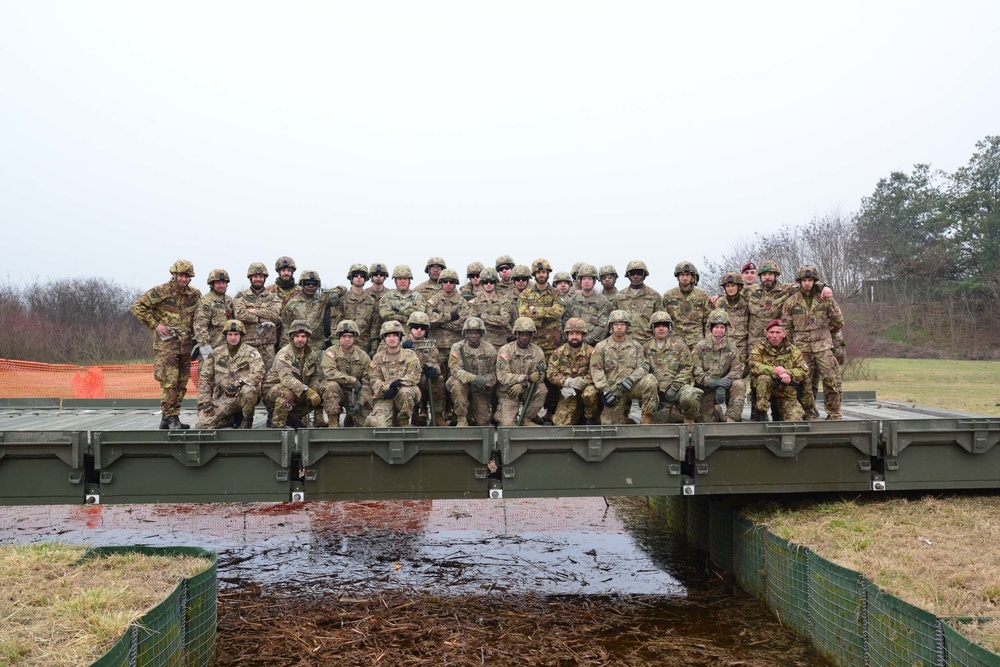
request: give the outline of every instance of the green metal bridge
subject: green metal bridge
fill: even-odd
[[[157,431],[158,404],[151,401],[76,401],[53,399],[7,399],[0,401],[0,504],[169,503],[195,502],[503,498],[642,495],[659,496],[1000,488],[1000,419],[875,401],[874,395],[863,394],[844,402],[845,421],[496,428],[486,427],[327,428],[292,431],[267,430]]]

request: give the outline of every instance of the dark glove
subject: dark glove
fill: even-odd
[[[719,387],[726,389],[730,388],[732,384],[732,379],[725,377],[721,378],[717,381]]]
[[[361,381],[356,379],[352,385],[351,387],[352,391],[356,393],[360,393],[362,389],[362,385]]]
[[[458,320],[460,317],[459,313],[457,311],[453,311],[451,315],[451,320],[454,321]]]
[[[486,388],[487,382],[487,378],[478,374],[471,383],[475,390],[481,391]]]
[[[212,416],[215,412],[215,408],[214,404],[210,402],[198,404],[197,409],[199,413],[204,413],[205,415]]]
[[[347,414],[352,417],[358,415],[361,409],[361,406],[360,402],[356,401],[352,403],[347,407]]]
[[[467,301],[471,301],[474,297],[475,296],[471,293],[463,293],[462,295],[465,300]]]
[[[507,393],[508,397],[512,400],[518,400],[524,390],[523,386],[520,384],[514,384],[508,389]]]
[[[332,292],[330,295],[328,300],[330,305],[334,307],[339,307],[341,304],[341,296],[339,292]]]
[[[428,363],[423,366],[423,373],[427,378],[432,379],[436,378],[438,374],[438,369]]]
[[[676,403],[679,394],[679,390],[675,388],[669,388],[665,393],[664,398],[665,402],[670,403]]]
[[[726,388],[722,387],[716,388],[715,396],[715,400],[716,404],[726,404]]]
[[[538,383],[543,380],[543,376],[541,372],[535,371],[529,375],[529,381],[533,383]]]
[[[391,382],[389,386],[397,390],[397,392],[400,387],[402,387],[402,380],[400,379],[396,379]]]
[[[191,351],[190,357],[193,362],[199,359],[200,353],[200,346],[197,344],[195,344]]]
[[[394,312],[399,313],[400,311],[399,307],[397,306],[392,306],[391,309]]]
[[[618,383],[618,386],[624,394],[631,390],[633,386],[633,382],[628,378],[627,378]]]
[[[309,403],[314,407],[319,406],[322,401],[322,397],[318,392],[311,388],[309,388],[306,393],[306,397]]]
[[[607,407],[613,407],[619,400],[619,395],[612,390],[603,392],[602,398],[604,403]]]
[[[716,379],[709,379],[705,384],[708,389],[716,389],[720,387],[720,381]]]
[[[395,386],[395,383],[393,383],[385,390],[383,394],[383,399],[390,400],[394,399],[398,392],[398,386]]]
[[[230,397],[234,397],[238,395],[240,390],[241,384],[238,382],[233,382],[228,385],[225,389],[226,395]]]
[[[404,349],[412,349],[413,345],[413,344],[412,340],[404,340],[400,346]]]

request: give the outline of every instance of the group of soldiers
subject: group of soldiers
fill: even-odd
[[[171,280],[140,295],[131,308],[141,323],[154,331],[154,375],[161,386],[161,429],[189,429],[179,418],[192,360],[199,357],[198,428],[252,428],[257,404],[263,399],[270,427],[284,429],[312,426],[490,425],[629,424],[632,401],[639,402],[639,423],[714,421],[740,422],[749,384],[753,421],[817,419],[816,390],[822,382],[827,419],[840,419],[840,366],[843,362],[843,317],[830,289],[821,283],[815,267],[803,266],[795,273],[795,284],[781,283],[777,262],[750,263],[720,279],[721,295],[711,296],[698,286],[699,272],[690,261],[675,266],[676,286],[661,294],[644,283],[650,274],[644,261],[631,260],[624,271],[628,284],[620,290],[615,266],[577,263],[570,272],[554,272],[545,258],[521,266],[504,254],[491,267],[477,262],[467,265],[465,285],[441,257],[430,257],[424,267],[428,279],[412,288],[413,273],[408,265],[396,265],[391,272],[395,290],[385,284],[390,275],[385,263],[352,264],[346,275],[349,285],[324,290],[316,270],[298,270],[291,257],[278,257],[271,285],[267,266],[257,261],[248,266],[249,289],[228,296],[229,272],[217,268],[208,274],[206,295],[189,284],[195,274],[192,262],[178,259],[170,268]]]

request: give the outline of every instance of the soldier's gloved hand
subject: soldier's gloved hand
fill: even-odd
[[[203,359],[207,358],[212,355],[212,350],[211,346],[207,345],[199,346],[199,353]]]
[[[540,371],[535,371],[530,374],[528,378],[530,382],[535,383],[540,383],[543,379],[543,375]]]
[[[309,403],[314,407],[319,406],[322,401],[322,397],[318,392],[311,388],[309,388],[306,393],[306,397]]]
[[[399,306],[392,306],[391,309],[394,312],[399,313],[400,311],[400,310]]]
[[[732,379],[727,377],[723,377],[725,378],[721,378],[717,381],[719,387],[726,389],[730,388],[732,384]]]
[[[275,328],[276,324],[270,321],[265,320],[258,323],[258,329]]]
[[[396,379],[389,386],[383,393],[383,398],[389,400],[393,399],[397,395],[398,391],[402,384],[401,380]]]
[[[397,390],[402,387],[402,380],[400,379],[396,379],[391,382],[389,386]]]
[[[457,311],[453,311],[451,314],[451,318],[450,316],[451,321],[455,321],[459,319],[460,317],[459,313]]]
[[[361,409],[361,406],[360,402],[356,401],[352,403],[347,407],[347,414],[352,417],[358,415]]]
[[[485,390],[487,383],[487,378],[478,374],[471,383],[474,389],[480,391]]]
[[[351,387],[352,391],[356,393],[360,393],[362,389],[362,384],[359,379],[355,379]]]
[[[404,340],[400,346],[404,349],[412,349],[413,345],[413,344],[412,340]]]
[[[617,393],[612,390],[608,390],[603,393],[602,398],[605,405],[609,407],[612,407],[619,402],[619,397]]]
[[[467,301],[471,301],[474,297],[475,296],[471,293],[463,293],[462,295],[465,300]]]
[[[633,388],[633,383],[630,378],[626,378],[617,384],[620,390],[624,393],[628,392]]]
[[[566,380],[564,384],[578,391],[581,391],[586,388],[587,382],[583,377],[574,377]]]
[[[199,403],[197,407],[198,412],[210,416],[214,415],[215,411],[215,407],[213,403],[209,402]]]
[[[576,390],[568,386],[564,386],[560,391],[560,394],[565,398],[573,398],[576,394]]]
[[[664,398],[666,402],[671,403],[676,403],[678,398],[679,390],[672,387],[665,392]]]
[[[329,296],[329,304],[334,307],[339,307],[341,304],[341,296],[339,292],[333,291]]]
[[[233,397],[238,396],[241,386],[240,382],[233,382],[228,385],[225,389],[226,396]]]
[[[715,379],[710,379],[706,381],[705,386],[709,389],[717,389],[720,385],[719,380]]]
[[[716,404],[726,404],[726,387],[720,387],[716,389],[715,396],[715,400]]]
[[[518,400],[525,388],[520,384],[514,384],[508,389],[507,393],[508,397],[512,400]]]
[[[430,364],[424,364],[423,369],[423,373],[427,378],[432,379],[436,378],[438,374],[438,369]]]

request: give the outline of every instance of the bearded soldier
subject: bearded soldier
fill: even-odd
[[[414,291],[421,295],[425,300],[431,296],[435,291],[440,289],[439,279],[441,274],[447,267],[444,259],[440,257],[432,257],[427,260],[425,271],[429,279],[421,283],[414,288]]]
[[[597,418],[600,407],[599,395],[591,377],[590,360],[594,349],[583,341],[588,328],[582,319],[573,317],[567,320],[565,327],[567,342],[555,350],[550,357],[546,372],[549,384],[558,389],[560,397],[556,406],[552,421],[554,426],[577,425],[582,411],[583,424],[592,425],[597,424]]]
[[[265,264],[255,261],[248,266],[247,276],[251,284],[249,289],[238,293],[234,299],[234,318],[242,322],[247,332],[242,338],[242,342],[255,348],[261,356],[264,364],[265,372],[269,370],[273,362],[278,329],[280,323],[281,301],[277,294],[265,289],[265,283],[268,273]]]
[[[801,421],[804,417],[804,412],[797,398],[797,386],[804,382],[808,374],[808,368],[801,352],[787,340],[781,321],[774,319],[765,326],[766,338],[752,347],[749,360],[757,410],[752,415],[753,421],[767,421],[767,409],[773,397],[778,411],[778,420]]]
[[[330,427],[338,427],[341,410],[346,411],[345,426],[359,426],[363,424],[371,410],[370,406],[372,394],[367,382],[367,374],[371,359],[357,343],[360,333],[357,324],[351,320],[344,320],[335,325],[334,334],[338,342],[326,349],[320,362],[324,380],[323,405]]]
[[[251,429],[253,424],[255,407],[260,397],[260,387],[265,371],[262,357],[255,348],[243,342],[245,331],[243,323],[233,318],[224,324],[225,342],[213,349],[212,354],[203,358],[200,365],[198,407],[199,418],[198,429],[216,429],[226,427],[233,423],[234,416],[240,416],[239,429]]]
[[[309,342],[313,336],[312,325],[304,320],[294,320],[286,327],[290,342],[278,351],[271,369],[266,376],[263,387],[265,404],[271,416],[269,422],[270,427],[286,430],[303,426],[302,421],[309,411],[321,407],[323,386],[320,365],[320,351],[310,346]]]
[[[224,328],[228,320],[232,319],[234,311],[233,299],[226,294],[230,279],[228,272],[223,269],[215,269],[209,273],[207,281],[210,290],[202,296],[196,309],[193,322],[195,339],[201,357],[205,357],[211,354],[212,349],[222,344],[226,339]]]

